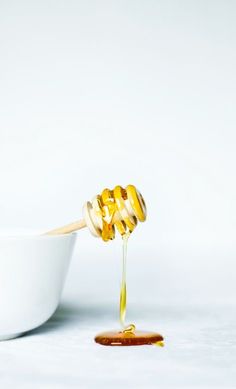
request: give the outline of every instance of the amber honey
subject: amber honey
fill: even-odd
[[[126,274],[127,247],[128,243],[128,239],[131,232],[127,232],[127,233],[123,235],[123,244],[122,267],[122,275],[120,291],[120,297],[119,316],[121,328],[119,331],[108,331],[98,334],[95,338],[95,342],[105,346],[127,346],[150,345],[155,345],[163,347],[164,346],[163,337],[159,333],[144,331],[137,331],[134,324],[125,325],[127,302]]]

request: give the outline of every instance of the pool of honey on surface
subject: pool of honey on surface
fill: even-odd
[[[120,293],[120,318],[121,330],[115,331],[107,331],[99,334],[94,338],[95,342],[105,346],[127,346],[150,345],[156,345],[162,347],[164,346],[164,340],[163,336],[158,333],[154,332],[144,331],[137,331],[134,324],[125,325],[125,321],[127,301],[126,280],[126,266],[127,248],[128,240],[130,233],[123,235],[123,250],[122,273],[122,277]]]
[[[95,342],[107,346],[127,346],[150,345],[155,344],[163,347],[163,338],[160,334],[152,332],[140,331],[136,331],[133,333],[128,333],[121,331],[109,331],[102,333],[98,334],[95,338]]]

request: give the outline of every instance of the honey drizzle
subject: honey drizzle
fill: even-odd
[[[164,341],[158,341],[153,343],[152,344],[159,347],[164,347],[165,346]]]
[[[134,324],[130,324],[126,326],[125,323],[127,304],[127,294],[126,277],[127,257],[127,249],[128,241],[130,234],[130,232],[128,232],[122,236],[123,243],[122,248],[123,253],[122,258],[122,276],[120,294],[120,310],[119,310],[121,329],[122,327],[122,332],[126,333],[130,333],[134,334],[135,330],[135,326]]]
[[[127,305],[127,298],[126,279],[126,266],[127,252],[128,234],[126,234],[122,236],[123,242],[122,249],[123,247],[122,267],[122,276],[120,292],[120,309],[119,311],[121,328],[124,330],[125,328],[126,309]]]
[[[127,303],[126,275],[127,250],[128,240],[130,235],[130,231],[122,235],[123,244],[122,247],[122,272],[120,294],[120,298],[119,317],[120,321],[121,329],[120,331],[107,331],[103,333],[97,334],[94,341],[100,344],[107,346],[126,346],[149,345],[151,344],[156,346],[163,347],[164,345],[163,338],[160,334],[151,332],[137,331],[135,325],[133,324],[126,325],[125,323]]]
[[[101,196],[97,196],[97,200],[99,205],[99,211],[101,215],[103,224],[102,233],[102,237],[104,241],[108,241],[114,239],[115,235],[115,225],[122,236],[122,273],[120,294],[119,318],[121,327],[121,331],[110,331],[99,334],[95,337],[95,342],[103,345],[116,346],[131,346],[148,344],[152,344],[160,347],[164,347],[163,337],[159,334],[150,332],[136,331],[136,328],[134,324],[125,325],[127,302],[126,270],[128,238],[137,224],[137,218],[133,216],[132,220],[126,218],[114,222],[114,218],[118,206],[119,210],[123,202],[127,197],[126,191],[118,186],[112,191],[106,189],[103,191]],[[142,210],[139,213],[139,220],[144,221],[146,216],[142,214]],[[136,209],[139,203],[135,203]]]

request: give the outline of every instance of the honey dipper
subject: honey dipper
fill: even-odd
[[[66,234],[87,227],[94,236],[101,237],[105,242],[115,238],[115,229],[122,235],[133,231],[139,221],[142,222],[146,220],[146,207],[145,202],[141,194],[134,185],[129,185],[124,188],[117,186],[112,190],[108,189],[104,189],[101,194],[94,197],[91,202],[87,201],[83,207],[83,214],[84,218],[59,228],[54,229],[45,233],[48,235]]]

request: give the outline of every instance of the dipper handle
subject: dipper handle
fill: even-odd
[[[81,229],[87,226],[85,221],[86,220],[82,219],[81,220],[74,222],[58,228],[51,230],[46,233],[46,235],[54,235],[65,234],[73,232]]]
[[[133,231],[138,222],[144,222],[146,219],[146,207],[145,202],[141,194],[134,185],[128,185],[125,189],[120,186],[116,186],[113,190],[108,189],[104,189],[101,194],[94,197],[91,202],[87,201],[84,205],[83,210],[83,214],[84,218],[80,220],[56,229],[46,232],[47,235],[67,234],[81,229],[87,227],[94,236],[101,237],[105,242],[115,238],[115,228],[122,236]]]

